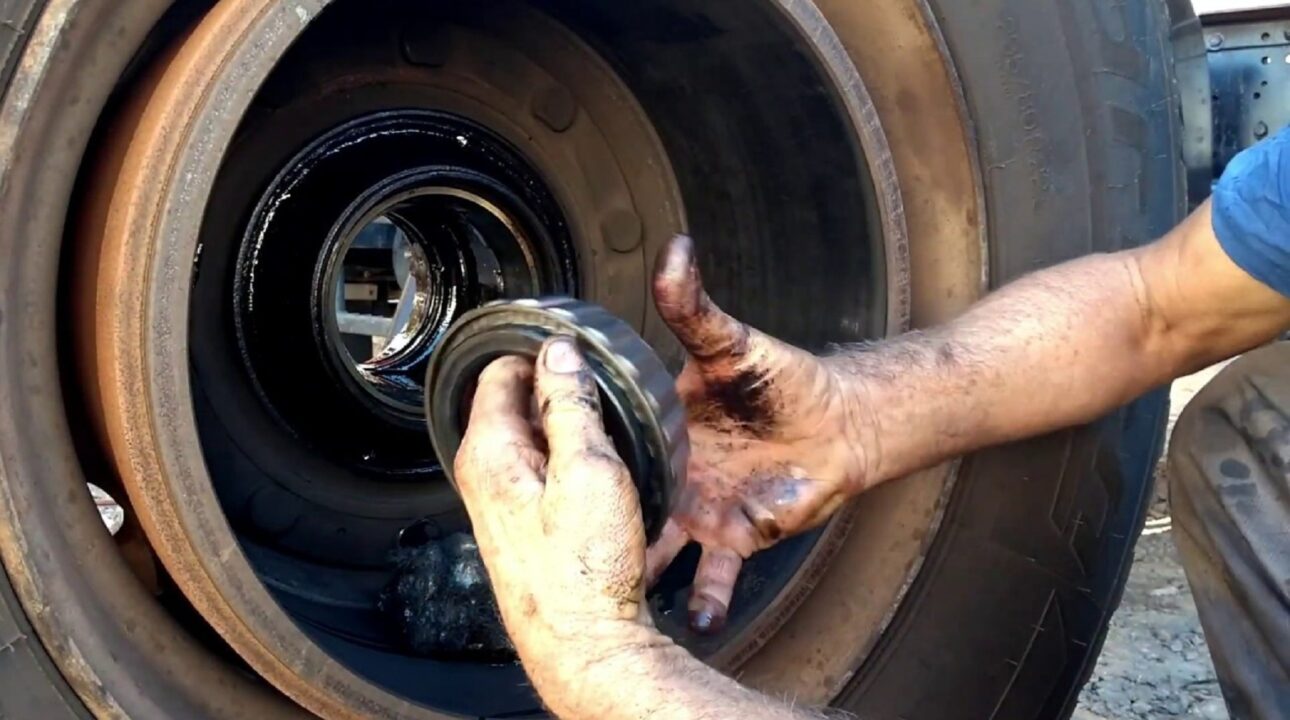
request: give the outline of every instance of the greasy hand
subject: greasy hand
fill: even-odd
[[[455,475],[506,626],[523,663],[540,694],[557,714],[576,717],[592,688],[582,689],[587,666],[628,647],[648,646],[657,636],[644,601],[645,534],[636,490],[603,427],[596,384],[590,370],[571,338],[558,338],[548,342],[537,360],[536,379],[534,363],[517,357],[503,358],[490,365],[480,377],[466,434],[455,462]]]
[[[717,308],[703,289],[691,239],[678,236],[660,255],[653,286],[659,312],[690,354],[677,386],[688,411],[691,452],[687,479],[670,520],[648,554],[648,577],[651,584],[691,540],[703,546],[689,605],[691,625],[697,632],[715,632],[723,625],[743,559],[789,536],[814,528],[829,518],[849,497],[863,489],[865,470],[866,409],[859,405],[860,390],[831,369],[826,360],[753,330]]]

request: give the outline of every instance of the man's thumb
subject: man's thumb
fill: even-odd
[[[726,357],[739,357],[747,353],[750,333],[747,326],[727,314],[714,304],[703,287],[702,278],[697,265],[693,239],[684,235],[677,235],[659,253],[653,282],[655,301],[660,315],[692,356],[700,361]]]

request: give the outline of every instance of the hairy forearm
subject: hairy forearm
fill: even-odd
[[[821,720],[851,716],[826,714],[795,706],[749,689],[705,665],[684,649],[653,629],[642,628],[638,637],[616,643],[611,656],[601,656],[563,677],[543,682],[533,678],[552,711],[563,720]]]
[[[1129,253],[1088,257],[1031,275],[995,293],[960,318],[946,326],[867,346],[842,348],[831,361],[856,389],[858,423],[873,454],[870,482],[880,482],[976,449],[1086,422],[1170,379],[1185,360],[1167,356],[1154,338],[1150,294],[1144,284],[1138,256]]]
[[[1256,280],[1231,260],[1214,234],[1211,205],[1205,203],[1162,239],[1142,248],[1080,259],[1033,274],[997,292],[949,325],[867,347],[844,349],[832,361],[843,381],[854,385],[852,415],[858,418],[859,441],[872,449],[868,479],[871,485],[976,449],[1087,422],[1172,379],[1266,343],[1290,326],[1290,299]]]

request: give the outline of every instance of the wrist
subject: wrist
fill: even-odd
[[[822,361],[832,377],[844,424],[838,438],[836,453],[840,456],[848,481],[851,494],[858,494],[889,478],[885,473],[884,445],[881,420],[877,409],[893,402],[896,398],[885,398],[882,379],[865,373],[859,355],[868,353],[864,350],[856,350],[847,353],[822,357]]]
[[[617,717],[638,717],[661,700],[656,695],[659,688],[667,687],[668,656],[680,650],[672,640],[651,626],[633,622],[601,624],[586,628],[575,637],[548,638],[543,648],[519,648],[524,666],[539,694],[555,716],[572,720],[587,718],[607,720]]]

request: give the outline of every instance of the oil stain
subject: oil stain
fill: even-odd
[[[501,621],[496,602],[477,544],[469,534],[456,534],[440,539],[427,538],[424,544],[402,547],[394,552],[392,559],[397,569],[396,574],[380,596],[378,608],[391,629],[408,651],[420,656],[481,661],[508,661],[514,659],[514,649]]]

